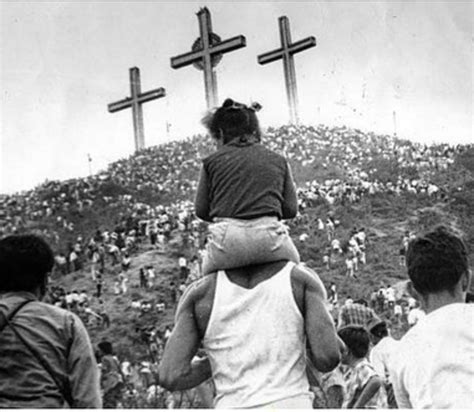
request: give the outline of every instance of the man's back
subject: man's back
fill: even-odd
[[[216,380],[218,406],[230,407],[261,406],[262,402],[273,403],[271,406],[301,408],[299,397],[291,398],[297,392],[306,397],[309,387],[305,376],[301,377],[304,357],[304,345],[308,344],[308,355],[318,369],[324,372],[332,370],[339,361],[339,345],[333,322],[325,306],[325,290],[317,275],[300,265],[288,267],[286,262],[276,262],[270,264],[237,269],[207,276],[194,284],[185,292],[178,308],[175,328],[168,342],[160,369],[160,384],[171,390],[180,390],[193,387],[212,376]],[[278,365],[284,370],[291,384],[296,383],[291,389],[292,396],[281,387],[281,393],[276,393],[274,384],[284,382],[283,376],[272,377],[261,376],[259,381],[252,382],[253,370],[279,374]],[[228,398],[229,402],[222,400],[222,393],[229,393],[230,389],[218,385],[223,382],[231,383],[233,378],[238,379],[233,389],[246,395],[254,382],[258,392],[240,400]],[[202,342],[206,348],[210,361],[190,362]],[[226,308],[226,304],[234,299],[240,301],[239,307]],[[282,339],[290,343],[286,350],[278,344]],[[242,340],[239,334],[242,327],[247,339]],[[308,397],[304,400],[306,408],[312,407]],[[271,289],[271,285],[279,291],[267,290],[261,293],[259,289]],[[222,350],[228,352],[224,357]],[[296,349],[296,355],[291,354]]]
[[[73,401],[73,406],[81,408],[101,407],[98,379],[98,372],[88,335],[79,319],[71,313],[56,307],[37,301],[32,293],[24,292],[12,292],[1,295],[0,311],[6,316],[24,300],[34,299],[28,303],[11,319],[11,323],[24,340],[46,361],[62,388],[60,389],[48,372],[8,325],[0,333],[0,408],[60,408],[65,406],[65,397],[61,391],[67,392]]]
[[[304,326],[304,319],[295,302],[291,286],[290,274],[294,264],[289,263],[275,275],[251,288],[246,288],[231,282],[225,272],[221,271],[217,274],[216,287],[212,310],[203,341],[203,345],[210,359],[217,394],[215,404],[217,408],[242,407],[256,407],[286,399],[299,397],[311,407],[311,398],[306,372]]]
[[[398,404],[400,408],[429,408],[442,409],[447,408],[474,409],[474,306],[462,303],[457,303],[444,306],[432,312],[416,324],[401,340],[393,358],[393,370],[391,374]]]

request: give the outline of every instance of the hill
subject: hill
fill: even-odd
[[[422,229],[443,221],[457,226],[464,231],[472,252],[474,248],[474,150],[472,146],[424,145],[344,127],[330,128],[321,125],[317,127],[285,126],[265,131],[264,144],[287,157],[292,167],[298,190],[301,216],[289,223],[292,235],[304,261],[320,275],[326,286],[333,282],[337,284],[340,298],[349,296],[369,300],[372,292],[384,285],[394,285],[406,279],[404,267],[399,264],[399,251],[402,237],[407,230],[415,233]],[[105,170],[89,178],[46,182],[30,191],[0,198],[0,234],[30,231],[39,233],[50,241],[58,255],[62,252],[67,258],[78,244],[82,268],[63,276],[58,269],[53,277],[53,285],[66,291],[86,290],[93,309],[98,306],[91,274],[91,259],[94,248],[101,243],[108,245],[116,243],[131,256],[130,268],[126,272],[129,281],[127,294],[114,294],[114,285],[121,270],[120,259],[114,265],[112,253],[106,253],[104,269],[104,300],[111,319],[111,326],[104,330],[99,326],[90,326],[89,330],[94,343],[105,337],[112,339],[122,357],[133,360],[148,359],[150,347],[146,328],[163,333],[166,326],[171,324],[176,303],[174,294],[179,293],[179,277],[178,256],[184,255],[190,260],[200,248],[206,228],[193,217],[192,204],[200,166],[200,158],[213,151],[212,143],[202,135],[146,149],[128,158],[113,163]],[[366,264],[360,266],[356,280],[345,275],[344,254],[353,228],[364,228],[367,235]],[[328,269],[323,257],[330,246],[326,229],[319,229],[319,218],[324,224],[328,217],[336,221],[335,235],[341,242],[343,253],[333,255]],[[140,288],[139,269],[153,265],[157,275],[153,289]],[[149,240],[150,228],[156,224],[159,246],[151,246]],[[150,310],[133,309],[133,302],[150,303]],[[163,312],[154,309],[163,302],[166,308]]]

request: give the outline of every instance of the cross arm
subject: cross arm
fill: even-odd
[[[109,113],[112,113],[131,107],[132,103],[132,99],[129,97],[122,100],[107,105]]]
[[[289,50],[290,54],[295,54],[297,53],[316,46],[316,41],[315,37],[311,36],[309,37],[304,39],[296,42],[291,45]]]
[[[142,93],[137,97],[138,103],[143,103],[163,97],[167,94],[164,88],[158,88],[144,93]]]
[[[209,54],[217,54],[229,52],[246,46],[246,40],[245,36],[239,35],[219,43],[210,47],[208,51]],[[171,58],[171,68],[177,69],[191,64],[199,60],[204,56],[205,50],[198,50],[179,55]]]
[[[283,55],[283,49],[281,48],[259,55],[258,58],[258,63],[262,65],[281,59]]]
[[[288,49],[288,54],[294,54],[316,46],[316,41],[315,37],[311,36],[307,38],[296,42],[290,45]],[[262,65],[278,60],[282,58],[284,53],[284,48],[280,48],[269,52],[262,54],[258,56],[258,63]]]
[[[158,88],[153,90],[143,93],[137,96],[136,103],[143,103],[163,97],[167,94],[164,88]],[[129,97],[125,98],[125,99],[112,103],[108,105],[108,112],[112,113],[128,108],[132,106],[133,99]]]

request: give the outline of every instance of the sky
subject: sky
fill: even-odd
[[[146,146],[151,146],[205,132],[199,121],[206,111],[203,73],[191,66],[175,70],[170,67],[170,58],[189,51],[199,34],[196,12],[205,5],[211,11],[213,30],[224,40],[240,34],[246,37],[247,47],[224,55],[216,70],[220,102],[227,97],[246,103],[257,100],[263,107],[258,116],[263,127],[287,124],[289,117],[281,60],[261,67],[256,56],[279,47],[278,18],[285,15],[289,18],[293,42],[314,35],[318,45],[295,56],[300,118],[303,124],[345,125],[379,133],[386,133],[421,142],[473,143],[473,1],[385,1],[237,2],[189,1],[183,2],[45,1],[25,2],[0,0],[0,193],[10,193],[31,188],[47,180],[85,176],[103,169],[112,161],[131,155],[134,150],[133,126],[131,109],[109,114],[107,105],[130,95],[129,67],[140,68],[142,92],[164,86],[168,96],[143,104]]]

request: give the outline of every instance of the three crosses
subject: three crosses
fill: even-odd
[[[199,22],[200,36],[194,43],[190,52],[171,58],[171,68],[178,69],[192,64],[203,72],[207,107],[212,108],[218,105],[217,82],[215,68],[224,54],[246,46],[246,39],[242,34],[223,41],[212,30],[210,11],[205,7],[197,13]],[[285,82],[291,123],[298,124],[297,108],[298,104],[294,58],[294,54],[316,46],[316,40],[312,36],[296,42],[292,43],[288,17],[284,16],[279,18],[279,26],[281,47],[277,49],[258,56],[258,63],[262,65],[279,60],[283,60]],[[139,69],[135,67],[130,69],[130,78],[131,96],[124,99],[108,105],[108,111],[111,113],[132,107],[136,151],[141,150],[145,147],[144,136],[142,104],[165,96],[165,91],[162,87],[142,93],[141,89]]]

